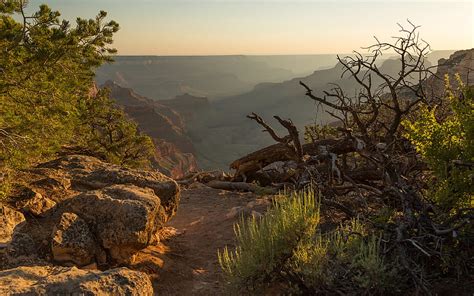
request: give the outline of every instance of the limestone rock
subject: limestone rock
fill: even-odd
[[[82,155],[68,155],[63,157],[41,165],[40,168],[51,168],[62,171],[70,177],[72,189],[81,192],[99,189],[118,184],[129,184],[144,188],[149,188],[153,190],[155,195],[159,198],[166,215],[165,220],[169,220],[176,212],[179,201],[179,187],[175,181],[158,172],[140,170],[126,169],[119,166],[103,162],[96,158]]]
[[[56,175],[46,175],[46,177],[40,179],[35,181],[30,184],[35,191],[38,192],[49,199],[55,202],[61,202],[66,194],[65,194],[71,185],[71,180],[65,176],[60,172]]]
[[[122,268],[112,269],[104,272],[78,269],[74,267],[70,268],[66,267],[36,266],[25,266],[16,268],[0,271],[0,295],[140,295],[149,296],[153,295],[153,290],[151,282],[147,275],[141,272],[130,270],[126,268]]]
[[[0,205],[0,247],[5,245],[9,243],[12,239],[13,234],[17,229],[25,220],[23,214],[5,205]]]
[[[62,214],[59,222],[53,230],[51,246],[53,258],[55,261],[63,263],[73,263],[78,266],[83,266],[93,264],[94,258],[104,252],[98,246],[94,239],[94,237],[85,221],[75,214],[66,212]]]
[[[131,263],[136,252],[159,240],[158,230],[176,213],[180,195],[179,187],[175,181],[158,172],[128,169],[104,162],[94,157],[81,155],[67,155],[28,170],[22,180],[32,180],[21,190],[17,190],[19,196],[12,196],[14,207],[28,213],[22,232],[33,240],[32,244],[41,258],[49,261],[51,258],[64,265],[73,264],[79,266],[88,265],[96,263],[100,266]]]
[[[133,255],[137,252],[153,242],[157,231],[162,228],[163,224],[167,219],[159,199],[152,189],[139,187],[132,185],[112,185],[112,186],[79,195],[71,199],[64,203],[63,207],[69,211],[77,214],[90,225],[94,235],[99,243],[109,254],[112,259],[117,263],[129,263],[133,261]]]
[[[36,252],[35,247],[35,243],[30,235],[20,232],[15,232],[10,243],[7,246],[7,253],[8,257],[12,258],[29,257],[35,256]]]

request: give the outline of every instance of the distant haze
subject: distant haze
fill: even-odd
[[[251,55],[337,53],[346,52],[371,44],[373,34],[384,40],[389,40],[398,30],[396,23],[407,24],[406,19],[423,26],[420,31],[423,38],[430,43],[435,50],[472,48],[474,35],[473,10],[473,1],[395,1],[383,0],[362,2],[352,0],[326,1],[274,0],[204,0],[86,0],[76,1],[54,0],[31,0],[28,10],[33,11],[40,3],[45,3],[62,12],[64,18],[74,20],[76,16],[93,17],[100,9],[109,12],[109,16],[120,23],[121,29],[115,38],[115,45],[121,55],[223,55],[240,54]]]

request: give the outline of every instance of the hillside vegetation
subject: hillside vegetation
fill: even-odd
[[[105,62],[111,61],[110,55],[115,53],[115,49],[109,47],[112,42],[112,35],[120,29],[115,21],[106,21],[106,13],[102,11],[93,19],[88,20],[79,18],[74,26],[68,22],[60,19],[60,14],[43,4],[31,17],[24,16],[25,4],[21,1],[3,1],[0,5],[0,44],[2,52],[0,59],[0,164],[2,183],[1,195],[5,195],[9,185],[8,180],[14,179],[16,169],[23,168],[46,159],[66,146],[96,155],[111,162],[127,166],[137,166],[146,165],[154,145],[148,137],[140,134],[135,123],[129,121],[121,110],[115,108],[108,96],[108,91],[95,91],[93,80],[95,69]]]

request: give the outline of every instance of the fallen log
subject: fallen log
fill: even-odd
[[[231,191],[241,191],[257,193],[270,194],[274,194],[278,193],[279,189],[272,187],[262,187],[252,183],[238,182],[233,182],[213,180],[205,184],[205,185],[215,189],[219,189]]]
[[[245,182],[247,173],[253,173],[274,162],[281,161],[295,160],[295,156],[291,153],[286,145],[281,143],[278,143],[261,149],[242,157],[236,160],[230,164],[230,168],[236,170],[235,176],[242,176]],[[352,137],[347,137],[339,139],[325,139],[302,145],[303,154],[312,156],[332,154],[338,155],[358,151],[364,148],[365,144],[359,139]]]
[[[204,171],[191,174],[188,175],[181,179],[175,181],[179,184],[187,186],[195,182],[205,183],[214,180],[229,180],[232,178],[224,172],[219,170],[215,170],[213,171]]]

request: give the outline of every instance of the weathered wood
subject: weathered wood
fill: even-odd
[[[257,193],[255,192],[260,192],[268,194],[274,194],[278,192],[278,188],[272,187],[262,187],[252,183],[238,182],[231,182],[214,180],[204,184],[212,188],[233,191],[243,191]]]
[[[288,132],[288,136],[282,137],[278,136],[272,127],[267,124],[260,116],[255,113],[251,113],[253,114],[247,116],[247,118],[254,120],[260,125],[264,128],[263,132],[268,132],[275,141],[285,146],[293,156],[293,158],[299,162],[303,160],[303,155],[302,147],[301,143],[299,139],[299,133],[296,127],[290,119],[285,120],[278,116],[273,116],[282,126],[286,128]]]
[[[286,145],[278,142],[277,144],[271,145],[256,151],[236,160],[230,164],[230,168],[236,170],[236,176],[244,176],[248,173],[257,171],[274,162],[283,161],[294,160],[295,155],[289,151]],[[313,156],[324,154],[333,153],[338,155],[357,151],[364,147],[354,138],[342,138],[340,139],[326,139],[302,145],[303,154]]]

